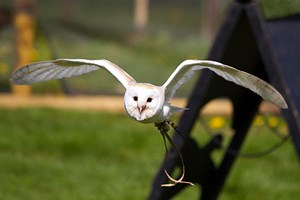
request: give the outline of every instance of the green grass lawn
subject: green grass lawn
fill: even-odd
[[[134,122],[123,114],[113,114],[98,112],[92,112],[39,108],[34,109],[18,109],[14,110],[0,109],[0,199],[12,200],[48,200],[83,199],[87,200],[94,199],[146,199],[151,189],[151,182],[164,156],[164,149],[161,136],[152,125],[146,125]],[[292,145],[287,143],[272,155],[257,159],[247,159],[239,158],[233,168],[220,199],[298,199],[300,184],[300,168]],[[261,149],[274,142],[274,135],[264,133],[254,134],[250,135],[245,144],[245,151]],[[197,199],[198,193],[198,187],[190,187],[179,195],[176,199]],[[207,134],[203,134],[201,127],[196,126],[192,136],[198,140],[207,141]]]

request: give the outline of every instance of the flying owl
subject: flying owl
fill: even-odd
[[[284,99],[276,89],[266,82],[248,73],[218,62],[206,60],[185,60],[179,65],[162,86],[158,86],[148,83],[140,83],[136,81],[127,73],[119,67],[107,60],[68,59],[60,59],[56,60],[33,63],[19,68],[12,73],[11,80],[13,84],[28,84],[62,78],[75,76],[94,71],[103,68],[109,72],[125,87],[126,91],[124,97],[124,106],[128,115],[135,120],[142,123],[154,123],[163,136],[165,143],[165,136],[177,151],[182,163],[182,176],[177,180],[172,178],[165,169],[165,173],[169,179],[173,183],[169,184],[164,184],[161,186],[171,187],[179,183],[194,185],[191,182],[183,181],[185,173],[185,168],[182,156],[179,150],[168,135],[169,125],[174,126],[169,120],[170,116],[175,113],[183,110],[186,108],[181,108],[171,105],[170,101],[173,97],[177,89],[192,77],[196,70],[200,70],[205,68],[210,70],[227,80],[249,89],[259,95],[264,99],[272,102],[281,108],[285,109],[288,107]],[[166,153],[168,152],[166,146]]]
[[[288,107],[284,99],[276,89],[266,82],[248,73],[218,62],[207,60],[185,60],[179,65],[162,86],[158,86],[148,83],[142,83],[138,82],[122,69],[115,64],[107,60],[68,59],[59,59],[55,60],[39,62],[30,64],[17,69],[12,73],[11,80],[13,84],[29,84],[68,77],[76,76],[103,68],[109,72],[125,87],[126,91],[124,97],[124,106],[128,115],[135,120],[142,123],[153,123],[158,124],[168,120],[172,114],[173,114],[186,108],[181,108],[171,105],[170,101],[173,97],[177,89],[191,78],[195,71],[206,68],[212,71],[226,80],[249,89],[259,95],[264,99],[269,101],[284,109]]]

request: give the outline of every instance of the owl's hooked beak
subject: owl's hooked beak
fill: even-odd
[[[144,106],[137,106],[138,110],[140,114],[146,109],[146,105],[142,105]]]

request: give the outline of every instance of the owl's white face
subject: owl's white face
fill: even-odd
[[[124,98],[124,102],[125,108],[130,117],[134,118],[135,120],[143,122],[144,121],[153,117],[162,109],[164,101],[164,93],[161,87],[155,86],[151,84],[145,83],[138,83],[129,87],[126,92]]]

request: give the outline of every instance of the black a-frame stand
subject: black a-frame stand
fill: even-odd
[[[222,62],[253,74],[269,82],[277,88],[284,96],[289,106],[289,110],[283,110],[282,114],[287,122],[290,134],[294,143],[298,157],[300,158],[300,91],[298,87],[300,87],[300,15],[266,22],[262,17],[258,6],[254,1],[248,0],[237,0],[231,4],[228,15],[225,20],[217,36],[213,46],[208,56],[208,59]],[[196,142],[189,137],[191,131],[196,121],[203,106],[212,99],[220,97],[226,97],[230,99],[233,105],[232,128],[235,133],[231,140],[228,149],[238,152],[244,140],[248,130],[261,102],[261,98],[248,90],[225,81],[209,71],[203,70],[189,99],[187,107],[190,109],[183,113],[178,126],[185,139],[178,134],[174,134],[173,141],[181,150],[186,164],[186,180],[197,183],[202,187],[201,192],[200,199],[216,199],[221,191],[227,176],[236,158],[236,156],[226,151],[220,165],[216,166],[210,158],[210,153],[215,147],[213,141],[208,144],[204,147],[200,148]],[[153,182],[153,187],[148,199],[169,199],[174,196],[187,185],[179,184],[174,187],[168,188],[161,187],[160,185],[168,181],[164,173],[164,166],[162,165]],[[165,168],[171,173],[178,164],[178,157],[174,149],[170,149]]]

